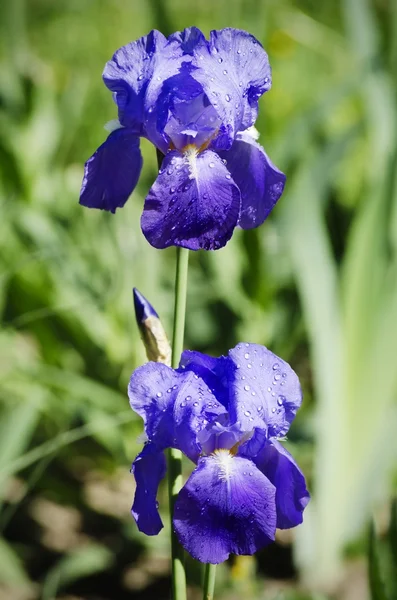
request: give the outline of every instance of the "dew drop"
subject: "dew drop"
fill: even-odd
[[[277,370],[279,368],[279,364],[278,363],[274,363],[272,368],[274,369],[272,370]]]
[[[255,391],[252,391],[251,395],[254,396],[256,395]]]
[[[244,388],[245,391],[249,391],[250,390],[250,386],[249,385],[245,385]]]
[[[208,193],[204,193],[203,195],[203,199],[207,199],[208,197]]]
[[[285,372],[283,372],[282,375],[283,378],[286,378],[287,377],[287,373]]]
[[[169,191],[171,194],[175,193],[175,188],[173,187],[171,187]]]
[[[225,176],[227,180],[230,180],[231,179],[231,175],[230,174],[226,174],[226,176]]]
[[[249,362],[247,365],[247,368],[251,369],[252,367],[252,366]]]
[[[276,408],[274,406],[272,409],[272,413],[275,413],[276,412]]]
[[[156,396],[159,398],[163,397],[162,396],[162,393],[161,392],[157,392]]]
[[[169,394],[172,390],[172,388],[169,388],[167,391]]]
[[[186,402],[184,401],[183,400],[180,404],[180,405],[182,408],[186,406]]]
[[[191,396],[189,395],[184,399],[188,402],[191,400]]]
[[[226,94],[225,97],[226,101],[229,102],[231,101],[231,96],[228,94]]]
[[[274,379],[277,381],[279,381],[281,378],[280,374],[275,374]]]
[[[215,164],[216,163],[210,162],[209,165],[210,168],[214,168]]]
[[[250,356],[249,353],[245,353],[244,356],[245,359],[249,359]]]
[[[272,388],[270,387],[268,387],[267,390],[269,392],[271,392]]]
[[[237,54],[241,54],[241,50],[239,48],[237,51]]]
[[[250,414],[250,410],[249,412],[248,410],[244,412],[244,415],[248,417],[249,417],[251,413]]]
[[[193,404],[193,406],[197,407],[199,404],[196,400]]]
[[[240,364],[237,364],[236,367],[238,370],[240,368]]]
[[[225,70],[227,69],[223,70],[223,74],[226,75],[227,75],[227,70]]]
[[[137,79],[138,79],[138,81],[144,80],[143,79],[143,74],[140,74]]]
[[[224,62],[223,61],[223,60],[220,56],[218,59],[219,64],[220,63]]]
[[[281,395],[280,395],[277,400],[278,405],[281,406],[282,406],[283,402],[285,401],[285,397]]]

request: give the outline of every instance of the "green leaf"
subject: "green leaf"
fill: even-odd
[[[389,600],[386,592],[381,570],[381,563],[379,551],[379,544],[375,530],[374,524],[371,520],[369,535],[368,562],[368,573],[371,596],[371,600]]]
[[[26,584],[29,580],[20,560],[18,556],[10,544],[6,542],[3,538],[0,538],[0,582],[5,584],[14,585],[19,585]]]

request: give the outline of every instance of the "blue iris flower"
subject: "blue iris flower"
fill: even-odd
[[[182,545],[197,560],[216,564],[225,561],[230,554],[252,554],[275,539],[276,528],[291,528],[302,522],[302,513],[309,500],[304,477],[294,460],[279,441],[287,432],[302,399],[301,390],[297,376],[288,364],[264,347],[254,344],[239,344],[224,357],[214,358],[198,352],[184,351],[179,369],[174,370],[161,363],[148,363],[133,372],[129,386],[130,406],[143,418],[147,441],[131,467],[137,484],[132,513],[140,530],[149,535],[157,535],[162,527],[156,497],[159,484],[166,471],[164,449],[171,447],[181,450],[196,466],[176,499],[173,517],[174,528]]]
[[[285,176],[272,163],[263,149],[257,142],[257,132],[253,126],[257,118],[259,97],[271,88],[271,71],[267,55],[259,42],[247,32],[230,28],[211,32],[209,42],[197,28],[192,27],[165,37],[155,29],[146,36],[119,49],[105,66],[103,80],[112,93],[118,108],[118,121],[107,139],[86,163],[80,199],[81,205],[113,211],[125,204],[138,181],[142,166],[142,158],[139,147],[140,137],[149,139],[165,157],[156,179],[147,196],[141,220],[142,231],[149,242],[157,249],[173,245],[182,246],[192,250],[221,248],[231,238],[235,225],[247,230],[259,226],[267,217],[284,190]]]

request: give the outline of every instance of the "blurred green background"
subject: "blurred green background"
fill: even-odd
[[[236,232],[224,250],[191,254],[185,346],[219,356],[241,340],[264,344],[292,364],[303,384],[305,402],[289,434],[288,446],[306,473],[313,496],[303,526],[278,536],[277,542],[253,558],[240,558],[218,568],[217,593],[218,599],[365,600],[370,597],[367,583],[368,523],[374,518],[379,568],[374,577],[386,581],[385,595],[372,596],[381,600],[393,598],[388,583],[388,539],[397,565],[396,538],[388,537],[390,502],[397,489],[397,2],[390,0],[203,0],[195,3],[182,0],[1,0],[0,13],[0,403],[0,600],[110,600],[168,598],[170,584],[166,489],[161,490],[161,510],[167,527],[154,539],[139,534],[129,513],[135,488],[129,466],[140,446],[141,421],[129,410],[125,389],[131,371],[146,360],[132,311],[131,287],[136,286],[152,301],[171,334],[175,250],[155,251],[145,240],[138,225],[144,198],[156,175],[156,155],[149,143],[142,142],[145,164],[139,185],[124,209],[112,215],[79,207],[78,200],[84,162],[107,136],[102,125],[116,117],[116,107],[101,80],[103,66],[117,48],[157,27],[166,34],[194,24],[208,34],[211,29],[233,26],[251,31],[267,49],[273,70],[273,89],[260,100],[259,139],[273,160],[288,176],[286,191],[269,220],[257,230]],[[200,598],[200,568],[189,561],[190,599]]]

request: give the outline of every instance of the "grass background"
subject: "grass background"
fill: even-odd
[[[196,4],[178,0],[12,0],[1,0],[0,35],[0,600],[60,599],[109,600],[169,598],[168,527],[155,539],[139,535],[129,513],[135,486],[128,468],[140,445],[141,422],[129,410],[125,390],[131,370],[146,361],[132,311],[131,286],[136,286],[152,301],[171,334],[175,249],[158,251],[148,246],[138,226],[143,200],[156,175],[156,156],[149,143],[142,142],[145,164],[139,185],[124,209],[111,216],[79,207],[78,198],[84,162],[105,138],[104,123],[116,117],[115,107],[101,79],[103,66],[117,48],[157,27],[166,34],[193,24],[208,34],[211,29],[233,26],[251,31],[267,49],[273,70],[273,89],[260,100],[259,140],[288,178],[286,191],[267,223],[255,231],[237,231],[224,250],[191,254],[185,346],[218,355],[242,340],[264,344],[290,362],[301,378],[305,402],[289,434],[288,446],[306,472],[313,495],[303,526],[279,536],[277,542],[255,557],[232,560],[218,570],[217,597],[292,600],[364,600],[368,595],[366,583],[366,530],[372,513],[381,537],[386,528],[389,502],[397,488],[397,260],[397,3],[392,0],[202,0]],[[200,567],[189,561],[190,598],[199,598]],[[165,489],[161,489],[161,510],[167,523]]]

